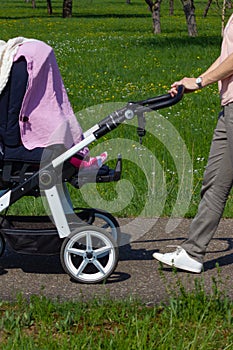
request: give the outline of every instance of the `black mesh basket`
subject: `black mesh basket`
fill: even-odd
[[[52,255],[59,254],[62,242],[63,241],[55,230],[29,230],[9,229],[5,229],[1,232],[5,238],[7,242],[13,250],[19,253],[27,254],[40,255]]]
[[[56,228],[47,216],[7,216],[2,219],[0,231],[11,248],[18,253],[38,255],[52,255],[59,254],[63,239],[60,238],[56,229]]]

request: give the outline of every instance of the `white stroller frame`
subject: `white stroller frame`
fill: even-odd
[[[60,255],[61,263],[64,269],[74,281],[85,283],[97,283],[106,280],[114,271],[117,265],[119,257],[118,244],[119,226],[115,218],[110,214],[105,212],[97,211],[97,214],[103,218],[105,222],[110,225],[111,230],[110,234],[103,228],[96,226],[86,224],[83,222],[77,226],[69,220],[70,216],[76,215],[71,203],[65,182],[70,181],[69,177],[61,180],[59,184],[58,179],[61,179],[58,169],[75,154],[94,141],[116,128],[125,121],[137,116],[139,122],[138,133],[141,138],[145,132],[144,127],[145,122],[144,113],[152,110],[156,110],[174,105],[181,100],[184,88],[181,86],[176,96],[172,98],[169,94],[158,96],[154,98],[137,102],[130,102],[123,108],[114,112],[84,133],[84,138],[80,143],[75,145],[29,176],[25,176],[25,180],[5,192],[0,198],[0,212],[6,209],[12,204],[22,197],[29,194],[36,187],[42,190],[48,204],[55,227],[56,228],[50,231],[41,229],[35,233],[46,235],[44,236],[56,233],[61,243]],[[4,253],[5,242],[16,235],[25,235],[29,234],[30,229],[22,230],[0,227],[0,256]],[[110,176],[105,179],[99,179],[104,182],[119,180],[121,171],[121,160],[119,157],[115,171]]]

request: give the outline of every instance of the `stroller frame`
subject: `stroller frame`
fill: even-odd
[[[0,198],[0,213],[6,209],[22,197],[29,195],[40,195],[41,190],[48,203],[54,227],[50,229],[16,229],[3,224],[0,228],[0,257],[3,253],[7,241],[12,248],[21,253],[41,254],[45,252],[38,252],[17,248],[17,243],[14,248],[15,237],[24,237],[31,235],[36,239],[40,236],[49,239],[56,236],[57,249],[51,249],[47,254],[56,254],[60,250],[61,265],[74,281],[85,283],[97,283],[107,279],[114,271],[117,265],[119,257],[118,247],[120,232],[117,220],[109,213],[95,209],[83,209],[80,216],[80,223],[74,223],[71,216],[78,215],[72,205],[68,190],[65,182],[72,182],[75,178],[75,187],[80,187],[86,182],[103,182],[118,181],[121,175],[122,161],[120,155],[114,170],[110,169],[108,173],[103,175],[95,174],[93,181],[93,176],[86,173],[82,177],[81,170],[78,175],[71,174],[69,170],[60,171],[61,167],[74,155],[88,145],[115,129],[126,120],[138,117],[138,133],[140,137],[144,135],[145,118],[144,114],[149,111],[169,107],[180,101],[183,95],[184,88],[180,85],[177,96],[173,97],[167,94],[137,102],[129,102],[125,107],[114,112],[85,132],[83,140],[68,150],[56,157],[33,173],[25,173],[23,178],[17,179],[14,186],[5,192]],[[106,231],[105,226],[101,227],[92,225],[96,217],[101,217],[110,229],[110,233]],[[28,222],[28,216],[20,220]],[[35,216],[35,221],[40,220]]]

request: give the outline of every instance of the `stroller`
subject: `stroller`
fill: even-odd
[[[71,157],[94,141],[115,129],[122,123],[137,116],[138,120],[138,134],[141,138],[145,133],[145,113],[151,110],[156,110],[174,105],[183,97],[183,87],[181,86],[176,97],[172,97],[168,94],[137,102],[130,102],[124,107],[112,113],[90,129],[85,132],[83,140],[69,149],[65,149],[59,145],[55,145],[47,149],[39,148],[28,150],[21,143],[15,147],[8,147],[3,141],[0,163],[0,212],[5,214],[1,215],[0,234],[0,257],[4,252],[6,243],[16,252],[26,254],[36,254],[43,255],[60,254],[60,259],[63,269],[74,281],[84,283],[98,283],[107,279],[114,271],[117,265],[119,257],[118,244],[120,240],[120,231],[118,221],[108,212],[92,208],[73,208],[67,185],[68,183],[78,189],[90,182],[108,182],[120,180],[122,169],[122,158],[118,157],[115,168],[111,169],[105,164],[98,170],[86,169],[75,169],[69,161]],[[19,216],[7,215],[7,209],[14,203],[24,196],[42,197],[46,199],[51,214],[47,216]],[[10,122],[14,127],[11,133],[12,137],[18,138],[18,119],[17,115],[15,120]],[[98,224],[99,219],[102,223]]]

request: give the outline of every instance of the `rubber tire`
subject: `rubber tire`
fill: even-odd
[[[117,266],[119,257],[119,251],[115,241],[110,234],[103,229],[95,226],[90,225],[88,226],[84,226],[74,230],[69,236],[65,238],[61,246],[60,257],[61,263],[64,270],[73,280],[80,283],[93,284],[99,283],[105,281],[113,273]],[[106,247],[106,252],[99,253],[100,248],[97,244],[104,243],[103,247]],[[88,252],[86,248],[87,242],[91,242],[91,252]],[[79,274],[78,268],[83,264],[84,266]],[[96,241],[97,247],[92,246],[92,242]],[[69,251],[74,249],[73,253]],[[95,264],[99,265],[97,268]]]

